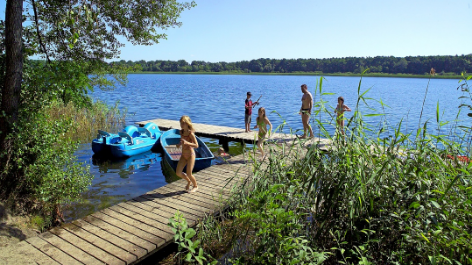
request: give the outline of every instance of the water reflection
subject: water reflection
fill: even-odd
[[[123,178],[128,178],[130,174],[133,174],[137,171],[145,171],[149,169],[150,165],[161,161],[162,157],[160,153],[150,151],[140,154],[124,159],[118,159],[111,157],[106,157],[94,154],[92,157],[92,164],[98,168],[99,173],[105,174],[108,173],[118,173],[119,176]]]

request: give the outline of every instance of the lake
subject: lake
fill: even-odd
[[[126,121],[128,125],[141,121],[159,118],[177,120],[183,115],[189,115],[193,122],[244,128],[244,102],[248,90],[252,92],[254,102],[262,95],[260,101],[275,128],[285,121],[284,131],[303,129],[299,113],[302,94],[300,86],[306,83],[313,96],[320,78],[316,76],[252,75],[130,74],[127,86],[119,86],[113,91],[96,90],[91,94],[94,99],[103,101],[111,105],[118,101],[121,109],[126,109],[128,113]],[[365,96],[374,100],[368,101],[369,106],[378,110],[372,110],[363,105],[360,109],[363,114],[384,113],[389,125],[394,126],[403,119],[402,132],[411,132],[417,129],[425,92],[428,86],[428,92],[423,112],[422,121],[430,120],[430,126],[436,126],[436,107],[439,102],[441,121],[451,121],[455,119],[461,102],[458,98],[463,94],[458,88],[458,80],[444,79],[433,79],[428,83],[428,79],[401,78],[363,77],[361,91],[370,90]],[[91,146],[87,144],[82,146],[76,153],[79,161],[86,163],[95,177],[89,191],[83,195],[83,202],[71,206],[65,210],[66,221],[70,221],[160,187],[178,179],[173,172],[168,170],[162,160],[161,154],[151,152],[124,160],[113,161],[92,157]],[[325,93],[335,94],[322,96],[328,109],[333,110],[337,103],[337,96],[343,96],[346,104],[353,110],[356,104],[357,93],[360,77],[349,77],[329,76],[324,78],[322,88]],[[230,154],[235,155],[244,151],[240,144],[232,143],[230,147]],[[218,141],[214,139],[202,138],[215,153],[218,147]],[[384,117],[380,116],[366,117],[367,123],[376,126]],[[321,120],[330,121],[331,117],[323,113]],[[463,112],[459,118],[467,122],[467,115]],[[252,124],[254,127],[257,110],[256,106]],[[330,134],[334,133],[334,127],[327,127]],[[389,107],[381,108],[380,100]],[[318,92],[314,101],[321,100]],[[346,118],[351,117],[352,113],[346,112]],[[316,136],[319,131],[315,129]]]

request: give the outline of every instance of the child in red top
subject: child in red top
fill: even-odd
[[[247,98],[245,101],[245,132],[251,132],[250,127],[251,121],[252,109],[259,103],[257,102],[253,104],[252,100],[250,100],[252,94],[251,92],[247,92]]]

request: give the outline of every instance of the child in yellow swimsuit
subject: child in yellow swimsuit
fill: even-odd
[[[182,145],[182,154],[180,159],[177,165],[176,172],[177,175],[188,182],[186,186],[186,191],[191,192],[196,192],[198,189],[196,178],[192,175],[192,171],[194,167],[195,163],[195,153],[194,148],[198,148],[198,143],[195,136],[194,131],[193,124],[188,116],[183,115],[180,120],[181,132],[180,130],[181,139],[180,143],[176,145],[178,149]],[[183,169],[187,164],[187,173],[183,173]],[[193,188],[190,191],[190,185],[193,184]]]
[[[337,114],[337,118],[336,121],[340,131],[341,131],[341,134],[344,135],[344,128],[343,130],[344,124],[344,112],[347,111],[351,111],[351,109],[346,105],[344,105],[344,98],[340,96],[339,98],[338,96],[338,103],[334,112]]]
[[[268,137],[269,139],[272,129],[272,125],[266,115],[265,108],[261,107],[258,111],[258,116],[256,120],[256,126],[253,128],[259,128],[257,146],[260,149],[261,153],[261,157],[264,158],[263,143],[265,139],[267,132],[269,132]],[[269,131],[267,131],[267,125],[271,126]]]

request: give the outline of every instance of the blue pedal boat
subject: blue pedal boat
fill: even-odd
[[[111,152],[112,156],[119,158],[128,157],[142,153],[151,150],[154,145],[158,140],[162,133],[159,128],[156,124],[151,122],[152,123],[148,123],[143,127],[127,126],[124,131],[118,133],[120,140],[117,142],[110,145]]]
[[[175,171],[179,160],[181,156],[182,152],[182,148],[177,148],[176,145],[180,143],[181,138],[180,134],[180,130],[176,129],[172,129],[162,133],[160,140],[160,143],[163,150],[164,155],[164,159]],[[212,160],[216,158],[205,143],[198,137],[196,137],[199,147],[194,149],[196,156],[195,161],[195,165],[193,171],[198,171],[206,168],[212,166]]]
[[[102,130],[98,130],[98,133],[97,138],[92,140],[92,149],[95,155],[96,154],[110,154],[111,150],[109,145],[117,143],[121,141],[121,137],[117,134],[112,134]],[[125,132],[125,128],[123,131]]]

